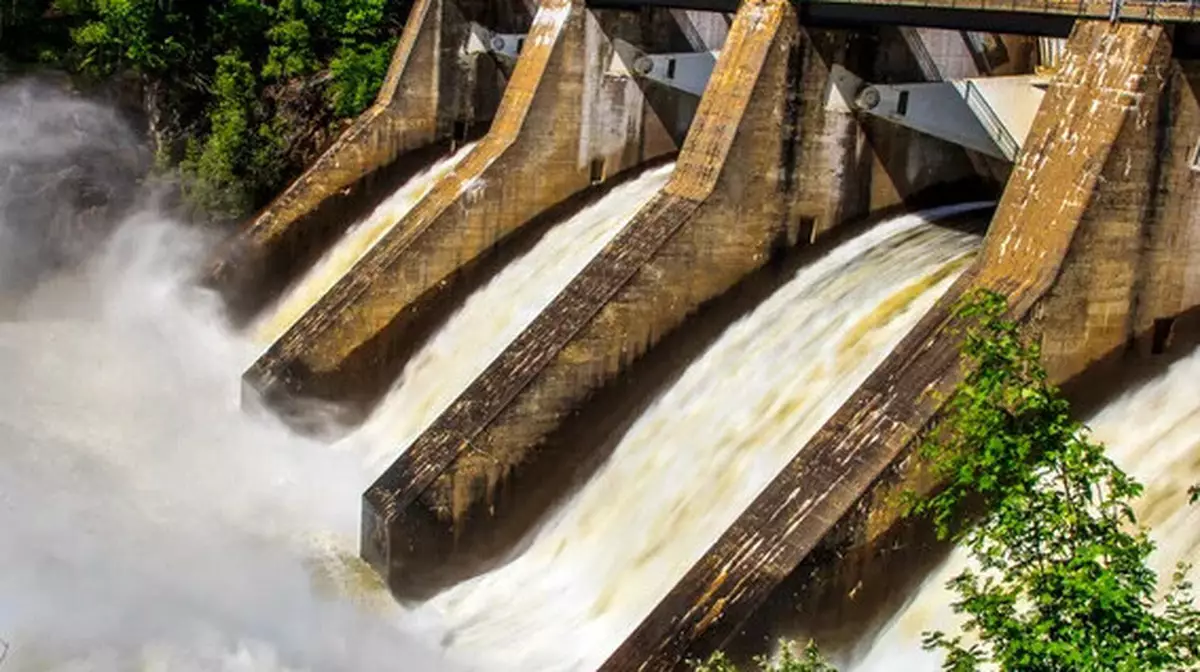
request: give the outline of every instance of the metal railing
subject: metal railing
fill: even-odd
[[[943,79],[936,61],[926,46],[925,42],[914,27],[901,27],[899,30],[903,39],[904,39],[917,62],[923,74],[928,81],[939,81]]]
[[[837,4],[886,5],[894,7],[916,7],[932,9],[953,9],[1055,14],[1081,17],[1102,18],[1118,21],[1123,19],[1153,21],[1200,21],[1200,0],[795,0],[800,4]]]
[[[1020,150],[1020,145],[1012,135],[977,86],[972,81],[967,80],[963,93],[966,103],[983,125],[988,134],[993,138],[1003,154],[1011,160],[1015,159]]]

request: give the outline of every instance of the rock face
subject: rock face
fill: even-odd
[[[988,287],[1010,295],[1012,315],[1040,329],[1048,367],[1059,383],[1074,378],[1145,334],[1149,326],[1190,311],[1200,300],[1188,280],[1197,232],[1194,205],[1198,190],[1179,153],[1196,141],[1198,109],[1192,87],[1194,64],[1172,62],[1170,36],[1159,26],[1080,22],[1072,33],[1063,65],[1051,85],[1000,204],[980,258],[867,381],[676,586],[608,661],[603,670],[667,670],[686,657],[701,658],[722,645],[795,568],[813,554],[835,557],[884,552],[874,546],[898,520],[895,491],[910,486],[929,487],[911,453],[915,438],[937,412],[936,392],[948,392],[959,379],[959,341],[950,309],[957,298],[974,287]],[[1179,241],[1178,249],[1167,250],[1164,240]],[[878,582],[886,577],[857,577]]]
[[[66,87],[32,79],[0,85],[0,294],[20,293],[32,287],[45,273],[80,262],[106,238],[137,198],[139,183],[149,166],[149,153],[131,127],[111,108],[90,102],[67,92]]]
[[[820,240],[843,224],[895,208],[929,191],[962,182],[987,183],[964,150],[889,124],[859,121],[845,102],[855,96],[838,72],[851,71],[862,79],[921,78],[920,67],[897,30],[862,33],[804,30],[787,0],[755,0],[744,3],[735,20],[668,185],[405,453],[365,495],[363,552],[401,594],[424,589],[454,579],[472,563],[503,553],[504,540],[520,534],[496,532],[497,521],[553,487],[558,465],[587,462],[583,447],[548,446],[548,439],[597,392],[613,384],[631,365],[708,300],[721,295],[783,250]]]

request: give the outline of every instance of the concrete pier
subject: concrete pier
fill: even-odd
[[[416,594],[457,579],[502,550],[495,523],[537,490],[555,486],[525,475],[553,473],[553,464],[582,461],[585,457],[567,450],[546,450],[546,441],[571,415],[707,301],[721,295],[784,249],[817,241],[843,223],[893,209],[926,191],[964,182],[987,183],[966,150],[879,120],[859,120],[840,89],[839,72],[920,78],[919,65],[895,29],[865,35],[803,30],[787,0],[750,0],[739,10],[669,184],[364,495],[363,553],[399,594]]]
[[[489,52],[469,50],[474,25],[501,32],[525,32],[532,17],[522,0],[416,0],[376,101],[293,183],[217,251],[208,267],[206,281],[223,293],[235,319],[246,320],[261,309],[322,254],[355,219],[407,176],[446,150],[449,141],[460,141],[492,121],[512,67]]]
[[[438,303],[456,274],[534,218],[616,174],[677,150],[675,138],[662,121],[693,105],[684,93],[652,98],[644,94],[637,79],[606,76],[612,59],[621,57],[614,45],[618,39],[648,52],[687,48],[686,38],[668,9],[642,13],[590,12],[581,0],[543,0],[522,46],[520,56],[491,129],[474,150],[443,179],[245,373],[246,387],[273,406],[284,408],[291,398],[334,400],[365,412],[391,383],[405,362],[395,354],[409,331]]]
[[[1186,313],[1200,302],[1200,296],[1185,279],[1196,256],[1195,181],[1180,153],[1193,146],[1199,130],[1192,64],[1172,61],[1169,34],[1160,26],[1080,22],[1072,33],[1061,69],[1050,86],[996,214],[981,257],[865,383],[674,588],[604,665],[603,670],[669,670],[686,658],[702,658],[725,643],[765,598],[809,556],[818,552],[834,558],[872,546],[898,521],[897,491],[932,486],[911,452],[918,436],[937,412],[938,398],[960,380],[959,345],[950,309],[961,294],[975,287],[989,287],[1009,295],[1012,315],[1040,332],[1048,367],[1056,381],[1068,382],[1156,330],[1152,326]],[[1179,241],[1179,248],[1168,253],[1164,240]]]

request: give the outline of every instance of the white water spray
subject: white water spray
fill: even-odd
[[[978,242],[978,237],[930,225],[916,215],[897,218],[843,245],[806,268],[747,317],[728,329],[629,429],[603,468],[537,533],[530,547],[507,565],[451,588],[421,608],[446,623],[453,655],[479,670],[594,670],[846,398],[948,286]],[[927,216],[948,216],[972,205],[934,211]]]
[[[0,527],[0,637],[11,645],[3,669],[344,670],[446,669],[435,653],[417,644],[413,620],[361,579],[356,556],[359,494],[371,475],[355,460],[289,434],[277,422],[244,416],[238,405],[239,374],[255,354],[254,346],[223,330],[214,297],[190,288],[184,280],[203,258],[210,241],[149,211],[128,219],[86,265],[18,296],[8,321],[0,321]],[[16,138],[30,146],[56,139],[40,137],[33,119]],[[7,207],[0,230],[22,225],[27,212]]]

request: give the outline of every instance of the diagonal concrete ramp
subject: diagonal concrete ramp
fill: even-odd
[[[528,222],[611,176],[678,149],[659,117],[663,108],[650,106],[633,78],[611,80],[603,76],[615,39],[639,40],[646,48],[680,33],[667,10],[636,14],[590,12],[581,0],[542,0],[490,131],[486,137],[245,373],[246,387],[272,405],[285,408],[289,399],[300,397],[335,400],[363,411],[376,401],[404,363],[396,354],[410,328],[439,302],[456,274]]]
[[[236,320],[244,320],[256,313],[321,254],[352,221],[348,211],[372,196],[357,193],[376,190],[368,182],[389,182],[383,174],[401,157],[425,148],[437,152],[445,149],[435,145],[493,117],[508,76],[489,54],[466,54],[474,21],[499,29],[523,30],[530,18],[521,0],[416,0],[376,101],[290,186],[216,252],[206,272],[206,281],[223,293]],[[418,163],[430,157],[415,156]]]
[[[1071,36],[1065,63],[1050,86],[991,227],[981,257],[811,441],[693,567],[603,666],[603,670],[670,670],[688,658],[702,659],[725,644],[769,594],[814,552],[832,558],[877,541],[898,521],[898,491],[932,487],[911,454],[918,435],[938,411],[937,399],[960,379],[959,340],[951,308],[957,299],[972,288],[987,287],[1009,294],[1012,316],[1040,330],[1047,364],[1055,380],[1065,382],[1144,335],[1147,322],[1173,317],[1200,304],[1200,291],[1180,292],[1178,283],[1154,277],[1150,262],[1164,252],[1160,245],[1143,246],[1142,240],[1187,240],[1168,275],[1180,279],[1200,257],[1195,241],[1200,230],[1196,215],[1180,216],[1181,205],[1193,205],[1200,192],[1184,158],[1200,126],[1191,80],[1171,58],[1170,39],[1162,27],[1080,22]],[[1168,166],[1158,166],[1161,154],[1170,157]],[[1173,202],[1155,204],[1167,192]]]
[[[750,0],[738,12],[669,183],[598,256],[365,494],[362,552],[400,594],[419,593],[461,577],[482,555],[496,555],[504,542],[495,524],[509,501],[533,498],[531,491],[558,486],[541,482],[557,463],[587,459],[585,454],[548,451],[545,440],[598,390],[612,383],[637,359],[707,301],[722,294],[769,261],[776,250],[810,242],[869,209],[893,206],[926,184],[893,182],[886,171],[887,157],[860,150],[867,143],[850,108],[834,99],[836,67],[860,57],[847,34],[803,31],[788,0]],[[934,181],[971,173],[971,165],[961,153],[919,175]],[[908,158],[916,147],[893,135],[892,154]],[[938,144],[927,155],[939,157]]]

